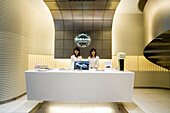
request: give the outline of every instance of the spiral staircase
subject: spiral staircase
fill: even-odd
[[[153,63],[165,68],[169,70],[170,70],[170,30],[169,30],[165,32],[160,35],[154,39],[145,47],[144,51],[144,55],[146,58],[147,59]]]

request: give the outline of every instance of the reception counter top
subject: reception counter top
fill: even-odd
[[[29,100],[51,101],[59,101],[86,102],[130,102],[132,101],[132,97],[134,84],[134,72],[112,71],[99,71],[91,70],[85,71],[87,70],[79,71],[64,70],[60,70],[40,71],[30,70],[25,72],[27,94],[28,101]]]

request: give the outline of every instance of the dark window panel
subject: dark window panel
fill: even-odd
[[[63,30],[63,21],[55,21],[55,30]]]
[[[111,45],[110,40],[104,40],[103,43],[103,49],[111,49]]]
[[[98,39],[102,40],[103,36],[102,31],[94,31],[92,34],[92,38],[93,40],[97,39],[100,40]]]
[[[58,49],[63,49],[63,40],[55,40],[55,47],[56,51]]]
[[[63,32],[63,31],[55,31],[55,39],[63,39],[63,35],[64,37]]]
[[[102,55],[104,59],[111,59],[111,50],[103,50],[103,55]]]
[[[97,49],[96,48],[97,53],[97,57],[98,55],[100,60],[101,59],[103,58],[103,50]]]
[[[64,21],[64,29],[67,30],[73,30],[73,21]]]
[[[93,40],[93,44],[92,42],[93,46],[92,44],[93,48],[98,49],[102,49],[102,40]]]
[[[103,31],[103,40],[107,39],[111,40],[111,31]]]
[[[73,31],[65,31],[65,35],[64,39],[67,39],[65,40],[70,39],[74,40],[74,38]]]
[[[69,49],[73,49],[73,40],[64,40],[64,50]]]
[[[73,55],[73,50],[64,50],[64,58],[71,58],[71,55]]]
[[[64,57],[63,54],[63,50],[55,50],[55,58],[63,58]]]

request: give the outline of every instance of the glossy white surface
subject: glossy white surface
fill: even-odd
[[[134,83],[134,72],[130,72],[108,71],[97,71],[93,70],[87,71],[60,71],[54,70],[43,72],[32,70],[25,72],[26,83],[28,100],[59,101],[68,101],[89,102],[131,102],[132,100],[133,89]]]
[[[164,89],[134,89],[134,93],[133,102],[146,113],[170,113],[170,90]],[[131,112],[134,113],[139,113],[137,112]],[[132,108],[131,111],[133,111]]]

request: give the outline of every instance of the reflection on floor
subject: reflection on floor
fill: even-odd
[[[124,106],[127,107],[128,111],[131,113],[141,113],[140,109],[146,113],[170,113],[170,90],[166,89],[156,89],[140,88],[136,88],[135,90],[134,88],[133,97],[133,103],[123,103]]]
[[[31,111],[39,102],[40,101],[28,101],[26,95],[14,101],[4,104],[0,105],[0,113],[27,113]]]
[[[170,90],[164,89],[156,89],[140,88],[136,88],[135,90],[134,88],[133,102],[129,103],[123,103],[123,104],[127,110],[131,113],[170,113]],[[73,103],[55,102],[45,102],[42,106],[37,113],[83,113],[121,113],[121,111],[119,111],[117,106],[116,103]],[[0,105],[0,113],[28,113],[40,102],[38,101],[28,101],[25,95],[17,100],[4,104]],[[44,108],[44,112],[43,110]]]
[[[44,102],[40,109],[35,113],[123,113],[122,111],[118,109],[118,107],[116,103],[103,103],[87,102],[81,102],[83,103],[77,102]]]

